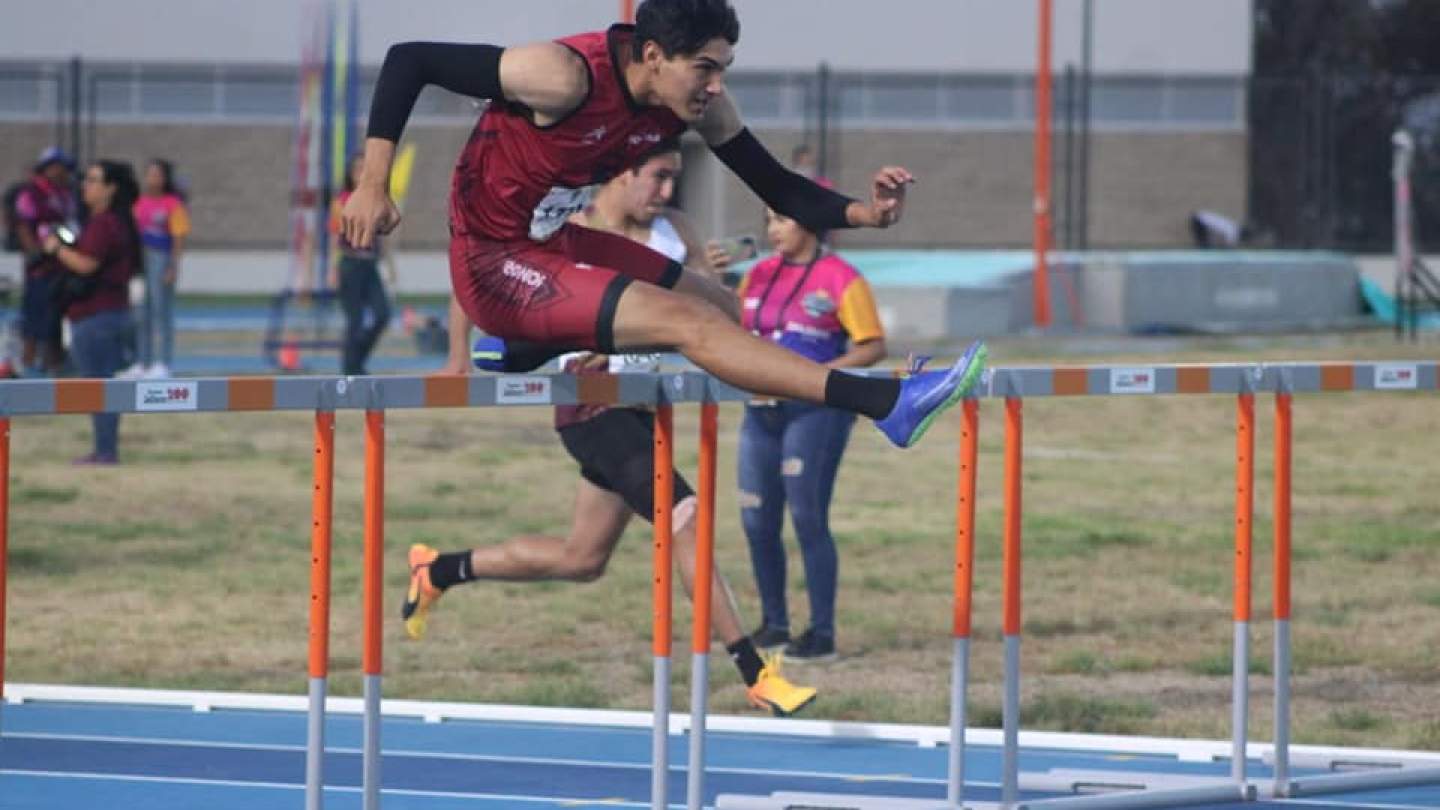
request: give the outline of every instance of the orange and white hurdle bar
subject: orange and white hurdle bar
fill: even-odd
[[[1436,362],[1399,362],[1001,368],[990,371],[962,407],[957,510],[950,770],[946,801],[936,807],[959,808],[961,803],[970,627],[978,409],[975,397],[1001,398],[1005,403],[1004,635],[1005,639],[1004,763],[1002,803],[1009,807],[1148,807],[1253,797],[1257,791],[1245,773],[1250,561],[1255,393],[1273,392],[1277,407],[1275,512],[1276,724],[1274,794],[1293,795],[1440,781],[1440,768],[1412,766],[1403,760],[1357,763],[1364,771],[1300,779],[1289,777],[1289,506],[1290,412],[1294,393],[1357,391],[1436,391],[1440,384]],[[1095,772],[1038,774],[1026,787],[1112,790],[1101,794],[1022,803],[1018,799],[1019,688],[1022,405],[1024,397],[1162,395],[1227,394],[1238,396],[1233,774],[1223,785],[1169,784]],[[716,402],[748,400],[747,394],[696,371],[666,374],[383,377],[226,378],[153,381],[87,380],[12,381],[0,383],[0,704],[3,708],[5,600],[10,421],[15,416],[67,414],[310,410],[315,413],[315,432],[306,808],[322,807],[323,721],[327,700],[334,411],[365,410],[364,739],[363,807],[379,808],[385,410],[442,407],[492,407],[564,404],[647,404],[657,406],[654,595],[655,690],[652,807],[666,808],[671,628],[671,515],[668,507],[673,453],[672,405],[702,402],[693,657],[689,807],[698,809],[703,792],[705,711],[713,532]],[[1358,767],[1356,762],[1334,762],[1324,768]],[[814,796],[807,806],[824,807]]]

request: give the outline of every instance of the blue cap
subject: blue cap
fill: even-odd
[[[76,168],[75,160],[59,146],[51,146],[42,151],[35,165],[35,171],[41,171],[51,164],[58,163],[72,171]]]

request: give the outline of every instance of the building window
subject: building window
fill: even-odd
[[[222,115],[257,116],[293,118],[298,108],[298,88],[295,78],[239,78],[231,77],[226,79],[224,87]]]

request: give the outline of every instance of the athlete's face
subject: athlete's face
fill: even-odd
[[[723,38],[717,37],[708,42],[695,54],[678,54],[667,58],[655,42],[646,42],[644,50],[644,59],[652,74],[654,91],[661,105],[670,108],[682,121],[693,123],[703,116],[711,100],[724,92],[724,76],[734,59],[733,46]]]
[[[633,172],[627,174],[628,183],[626,196],[628,213],[636,221],[647,222],[659,215],[674,196],[676,181],[681,169],[681,159],[678,151],[653,156]]]

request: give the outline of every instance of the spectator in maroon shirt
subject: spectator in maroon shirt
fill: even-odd
[[[65,286],[62,314],[71,321],[72,352],[81,376],[106,379],[124,366],[125,336],[130,328],[128,289],[130,279],[140,265],[140,242],[132,211],[140,190],[132,167],[127,163],[100,161],[87,168],[82,183],[82,198],[91,215],[75,245],[67,245],[58,233],[49,235],[44,242],[44,251],[56,259],[66,272],[57,283]],[[92,417],[94,428],[94,450],[76,463],[113,464],[118,462],[118,414],[97,414]]]
[[[15,203],[17,242],[25,257],[24,288],[21,308],[22,366],[32,370],[38,361],[42,369],[50,373],[59,373],[65,360],[61,334],[61,313],[55,312],[51,304],[54,282],[58,274],[57,264],[40,249],[47,237],[61,227],[77,228],[78,216],[72,181],[74,162],[65,152],[54,146],[43,152],[35,165],[33,174],[18,194]]]

